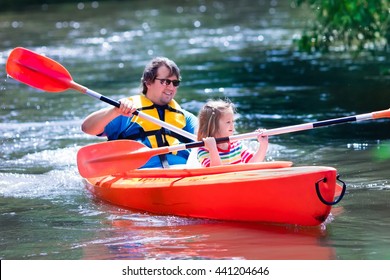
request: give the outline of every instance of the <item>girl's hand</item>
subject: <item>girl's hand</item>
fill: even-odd
[[[214,137],[205,137],[207,138],[203,138],[203,142],[204,142],[206,148],[210,151],[216,149],[216,141]]]
[[[261,134],[265,132],[265,129],[257,129],[259,130],[255,130],[259,133],[257,137],[257,138],[259,142],[259,146],[257,150],[252,157],[249,162],[259,162],[264,161],[267,151],[269,143],[268,142],[268,136],[263,134]]]
[[[257,137],[258,141],[261,143],[268,143],[268,135],[263,135],[262,133],[266,131],[266,129],[259,129],[255,131],[259,133]]]
[[[203,138],[203,140],[205,144],[206,149],[209,151],[210,165],[211,166],[218,166],[222,164],[219,154],[215,138],[213,137],[205,137],[207,138]]]

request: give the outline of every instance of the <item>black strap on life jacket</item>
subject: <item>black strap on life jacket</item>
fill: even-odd
[[[152,132],[155,132],[153,133],[156,138],[157,145],[158,147],[169,146],[169,144],[166,138],[165,132],[165,128],[162,127],[161,129]],[[165,109],[169,109],[167,105],[163,106],[156,106],[154,103],[152,106],[146,107],[141,108],[141,110],[152,109],[156,108],[158,112],[160,120],[165,121]],[[160,160],[160,161],[163,168],[169,168],[169,165],[166,154],[162,154],[158,156]]]
[[[176,138],[182,143],[189,143],[193,140],[174,132],[169,130],[163,127],[157,130],[149,131],[145,131],[140,127],[139,131],[130,135],[125,136],[119,135],[118,139],[123,139],[136,140],[140,139],[144,140],[150,136],[155,136],[158,147],[170,146],[168,140],[167,142],[166,136],[170,136]],[[168,110],[172,112],[179,113],[185,115],[182,111],[176,109],[168,105],[161,106],[152,104],[154,105],[139,108],[138,110],[142,111],[143,110],[149,110],[157,108],[159,115],[160,120],[165,121],[165,110]],[[169,168],[169,162],[168,164],[166,153],[159,156],[161,164],[163,168]]]

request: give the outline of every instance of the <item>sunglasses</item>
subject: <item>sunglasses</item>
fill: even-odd
[[[155,80],[159,80],[162,85],[164,85],[164,84],[168,86],[172,83],[174,87],[178,87],[179,86],[181,81],[180,80],[176,80],[164,79],[155,78]]]

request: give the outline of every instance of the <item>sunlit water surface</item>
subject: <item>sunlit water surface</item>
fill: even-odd
[[[317,228],[302,228],[292,225],[273,226],[260,224],[242,224],[153,215],[122,209],[94,199],[84,187],[76,166],[76,152],[84,145],[104,140],[82,134],[80,127],[82,119],[91,112],[107,105],[76,92],[44,93],[7,78],[4,69],[9,52],[15,47],[22,46],[47,55],[63,64],[77,82],[115,99],[137,93],[143,67],[153,56],[162,55],[174,59],[182,70],[183,81],[177,97],[183,107],[196,114],[203,103],[209,98],[227,97],[238,105],[237,129],[239,133],[252,131],[260,127],[272,128],[370,112],[389,108],[389,55],[379,53],[374,57],[367,55],[352,57],[348,55],[309,55],[295,52],[292,42],[300,33],[310,15],[306,10],[290,8],[289,1],[249,1],[171,1],[167,2],[141,1],[43,6],[25,13],[0,13],[0,95],[1,99],[0,116],[0,259],[390,259],[390,184],[389,180],[390,156],[390,122],[381,120],[343,125],[271,137],[267,160],[291,160],[296,165],[323,165],[336,167],[348,186],[348,192],[339,206],[334,208],[327,222]]]

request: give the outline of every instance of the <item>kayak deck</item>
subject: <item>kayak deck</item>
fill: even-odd
[[[129,177],[152,178],[167,178],[188,177],[205,175],[220,174],[234,172],[238,172],[254,170],[268,169],[272,169],[290,167],[294,164],[290,161],[275,161],[273,162],[266,162],[254,163],[240,164],[219,166],[209,167],[201,167],[191,168],[186,166],[183,168],[176,168],[176,167],[168,169],[155,168],[147,169],[138,169],[129,171],[122,175]]]

